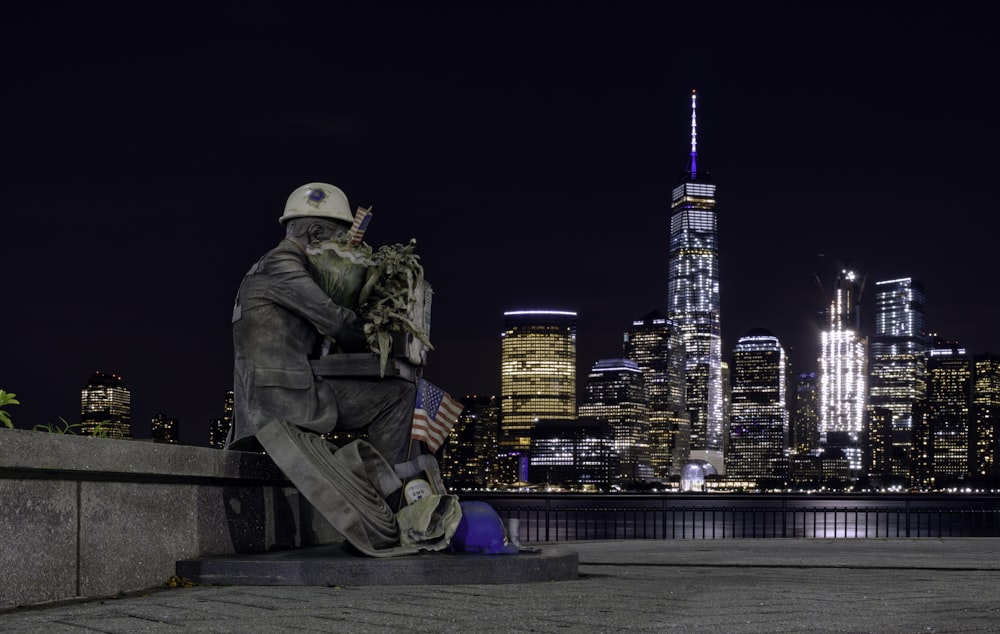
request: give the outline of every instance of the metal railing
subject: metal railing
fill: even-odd
[[[482,500],[492,505],[504,521],[517,517],[521,541],[546,542],[605,539],[843,538],[1000,537],[1000,496],[865,496],[823,497],[784,495],[657,495],[499,494],[463,494],[460,498]]]

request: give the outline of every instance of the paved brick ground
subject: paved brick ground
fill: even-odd
[[[278,586],[200,586],[184,589],[156,589],[129,597],[45,605],[0,612],[0,632],[214,632],[607,632],[626,631],[729,632],[1000,632],[1000,538],[964,539],[809,540],[690,540],[578,542],[559,545],[579,552],[581,577],[572,581],[493,585],[296,587]]]

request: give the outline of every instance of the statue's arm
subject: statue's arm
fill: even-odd
[[[367,348],[363,328],[363,321],[355,312],[334,302],[315,282],[300,260],[293,254],[276,254],[268,268],[272,283],[268,285],[267,292],[269,300],[299,315],[311,323],[319,333],[335,340],[338,345],[347,350],[359,350]]]

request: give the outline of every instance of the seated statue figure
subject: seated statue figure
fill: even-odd
[[[420,371],[429,343],[424,329],[429,321],[429,289],[411,243],[372,250],[362,239],[371,209],[352,214],[344,191],[327,183],[310,183],[291,192],[280,220],[285,228],[285,238],[250,267],[239,287],[232,315],[234,358],[234,411],[227,449],[265,451],[306,498],[356,549],[371,556],[390,556],[445,548],[461,514],[456,496],[446,495],[434,458],[421,442],[410,438]],[[405,478],[426,476],[432,486],[407,506],[402,488]],[[338,448],[323,438],[323,433],[364,430],[368,437]]]

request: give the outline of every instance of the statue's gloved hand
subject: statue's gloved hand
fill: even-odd
[[[348,314],[343,326],[335,335],[336,344],[343,352],[361,352],[369,349],[363,326],[363,320],[353,311],[344,311]]]

